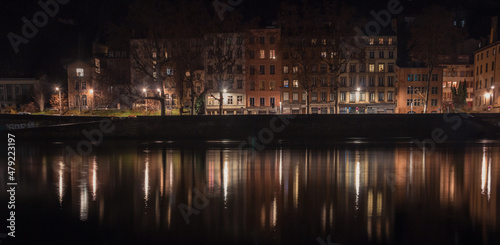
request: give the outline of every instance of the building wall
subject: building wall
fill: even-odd
[[[245,72],[246,76],[246,108],[249,114],[267,114],[280,112],[281,99],[281,95],[280,91],[283,85],[282,53],[279,47],[281,40],[281,33],[280,29],[252,29],[247,32],[246,51],[246,68]],[[261,66],[263,66],[263,73],[261,73]]]
[[[443,99],[442,97],[444,113],[454,108],[452,99],[451,88],[453,87],[457,88],[460,82],[466,82],[467,92],[467,97],[466,99],[468,107],[472,108],[474,100],[474,65],[458,64],[448,64],[443,66]]]
[[[418,113],[424,113],[425,92],[418,92],[423,91],[427,88],[427,82],[424,78],[428,73],[428,67],[400,67],[398,73],[398,90],[397,113],[409,113],[412,107],[411,102],[413,99],[413,112]],[[434,68],[430,79],[431,79],[429,90],[429,96],[427,112],[430,113],[442,113],[443,70],[442,66]]]
[[[39,84],[39,80],[31,79],[4,78],[0,79],[0,107],[3,108],[10,107],[14,107],[19,108],[21,104],[26,103],[32,99],[33,94],[35,85]]]
[[[246,99],[245,86],[246,83],[245,66],[245,33],[228,33],[222,34],[221,33],[206,36],[207,42],[213,42],[207,48],[205,63],[205,70],[204,70],[207,93],[206,94],[206,114],[215,115],[219,114],[219,102],[216,98],[220,98],[221,91],[223,95],[223,114],[233,115],[245,113],[245,103]],[[210,58],[209,55],[210,52],[219,49],[226,53],[232,52],[232,58],[228,58],[229,61],[216,61],[223,59],[214,57]],[[232,65],[232,73],[225,68],[223,69],[222,74],[218,74],[216,67],[221,66],[227,67],[228,65]],[[224,81],[217,81],[218,77],[222,77]],[[240,72],[238,67],[242,67]],[[213,69],[213,72],[209,71]],[[229,43],[229,38],[231,42]]]
[[[474,67],[475,77],[474,110],[478,112],[500,112],[499,93],[499,86],[495,82],[500,73],[500,69],[497,64],[500,60],[500,56],[498,53],[500,46],[500,42],[496,42],[474,52]]]
[[[368,44],[365,48],[365,65],[355,61],[348,64],[346,73],[342,74],[340,77],[339,101],[340,113],[394,113],[395,109],[396,95],[396,73],[397,47],[397,40],[396,36],[380,36],[376,37],[369,37],[367,41]],[[360,69],[362,65],[365,69]],[[352,68],[355,68],[353,72]]]
[[[92,105],[93,93],[91,93],[91,89],[93,92],[94,84],[94,67],[88,63],[83,61],[77,61],[72,63],[67,67],[68,77],[68,92],[67,90],[69,107],[71,109],[79,109],[81,104],[81,109],[89,109]]]

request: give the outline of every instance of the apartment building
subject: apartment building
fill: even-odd
[[[455,108],[453,104],[452,88],[458,88],[459,83],[466,83],[467,93],[466,99],[467,107],[472,108],[473,104],[474,96],[474,68],[473,64],[462,64],[459,63],[455,64],[442,64],[443,70],[443,95],[442,99],[443,107],[444,112],[448,112]]]
[[[369,37],[365,42],[369,44],[363,49],[366,56],[364,60],[353,60],[345,67],[346,71],[340,75],[340,85],[338,98],[339,100],[339,113],[394,113],[396,102],[396,71],[397,49],[397,38],[394,34],[390,36],[383,36]]]
[[[427,93],[429,93],[427,109],[427,113],[442,113],[443,69],[443,67],[435,67],[429,79],[428,68],[424,66],[411,66],[409,67],[399,67],[397,75],[398,79],[397,88],[398,96],[396,113],[424,113],[424,109]],[[430,84],[429,89],[427,86],[430,78]]]
[[[474,99],[474,103],[473,110],[479,112],[500,112],[499,93],[500,91],[496,82],[500,76],[500,70],[497,65],[500,60],[500,56],[498,52],[500,48],[500,41],[498,41],[479,49],[474,52],[474,68],[475,76]]]
[[[246,77],[244,69],[246,67],[245,58],[245,33],[217,33],[206,37],[207,46],[206,49],[205,70],[204,70],[206,86],[206,114],[213,115],[220,115],[220,104],[222,101],[222,115],[233,115],[245,113],[246,90],[245,85],[245,81]]]
[[[279,47],[281,40],[281,30],[274,28],[268,28],[266,29],[250,29],[246,35],[247,40],[245,45],[246,53],[246,68],[245,72],[246,78],[246,113],[251,114],[272,114],[281,113],[282,109],[281,98],[281,93],[283,77],[282,60],[281,51]]]

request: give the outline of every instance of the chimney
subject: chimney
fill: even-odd
[[[490,44],[496,42],[498,39],[498,16],[493,16],[495,17],[492,17],[491,29],[490,36]]]

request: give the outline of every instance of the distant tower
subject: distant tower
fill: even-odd
[[[491,29],[490,36],[490,44],[495,42],[498,41],[498,16],[493,16],[495,17],[492,17]]]

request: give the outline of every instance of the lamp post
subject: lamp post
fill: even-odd
[[[147,95],[146,88],[143,88],[143,92],[145,93],[145,102],[146,114],[147,116],[147,98],[146,100]]]
[[[59,87],[56,87],[56,89],[59,93],[59,98],[60,104],[59,102],[60,106],[59,110],[60,112],[59,114],[61,117],[62,113],[62,104],[61,91]]]
[[[94,102],[93,94],[94,90],[92,89],[90,89],[89,92],[91,99],[90,108],[92,111]]]

